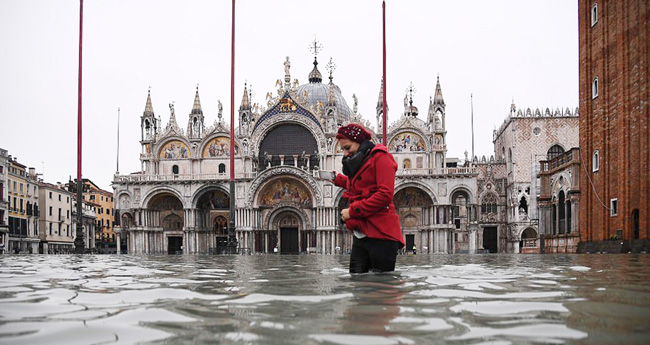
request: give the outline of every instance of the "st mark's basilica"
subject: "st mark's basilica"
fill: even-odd
[[[342,154],[334,137],[340,125],[356,122],[374,129],[374,142],[382,141],[382,88],[378,79],[379,94],[375,125],[358,115],[356,95],[351,109],[329,72],[329,81],[324,82],[316,57],[306,85],[291,80],[289,57],[284,63],[284,82],[279,81],[277,93],[268,93],[265,108],[252,103],[250,92],[245,85],[238,113],[238,126],[235,130],[235,226],[238,251],[252,253],[337,253],[351,250],[352,237],[338,221],[342,190],[318,177],[318,170],[341,170]],[[206,125],[197,87],[193,106],[187,118],[187,127],[183,130],[178,124],[174,108],[171,104],[169,122],[164,128],[154,110],[151,93],[147,95],[145,109],[141,117],[142,172],[116,176],[113,182],[118,236],[125,237],[129,254],[179,253],[194,254],[222,253],[226,250],[230,215],[230,125],[224,121],[220,103],[217,119],[213,125]],[[407,249],[417,247],[421,253],[438,253],[473,252],[482,248],[483,239],[477,220],[477,171],[473,164],[457,165],[457,159],[447,160],[445,105],[439,79],[426,113],[421,114],[407,95],[402,116],[387,128],[387,145],[398,164],[394,201],[399,214]]]

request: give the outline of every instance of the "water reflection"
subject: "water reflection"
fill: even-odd
[[[351,276],[347,271],[349,256],[287,256],[271,255],[249,256],[72,256],[4,255],[0,257],[0,343],[16,344],[57,343],[73,344],[140,343],[311,344],[454,344],[585,343],[647,343],[650,338],[650,262],[647,255],[458,255],[445,256],[411,255],[399,257],[397,271],[391,274],[368,274]]]

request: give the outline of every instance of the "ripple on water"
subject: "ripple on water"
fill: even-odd
[[[393,274],[351,276],[348,272],[348,256],[309,255],[291,256],[270,255],[204,256],[84,256],[0,255],[0,343],[22,344],[59,343],[69,344],[162,342],[166,343],[283,344],[426,344],[434,343],[493,344],[591,342],[622,338],[621,343],[633,343],[640,339],[650,339],[650,289],[650,262],[647,256],[515,255],[411,255],[398,257],[398,271]]]

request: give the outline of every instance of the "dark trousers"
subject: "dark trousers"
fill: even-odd
[[[388,240],[365,238],[361,239],[354,237],[350,260],[350,273],[383,272],[394,271],[396,262],[397,254],[399,246],[399,242]]]

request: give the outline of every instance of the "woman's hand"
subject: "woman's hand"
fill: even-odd
[[[349,208],[346,208],[341,211],[341,217],[343,221],[346,221],[350,219],[350,217]]]

